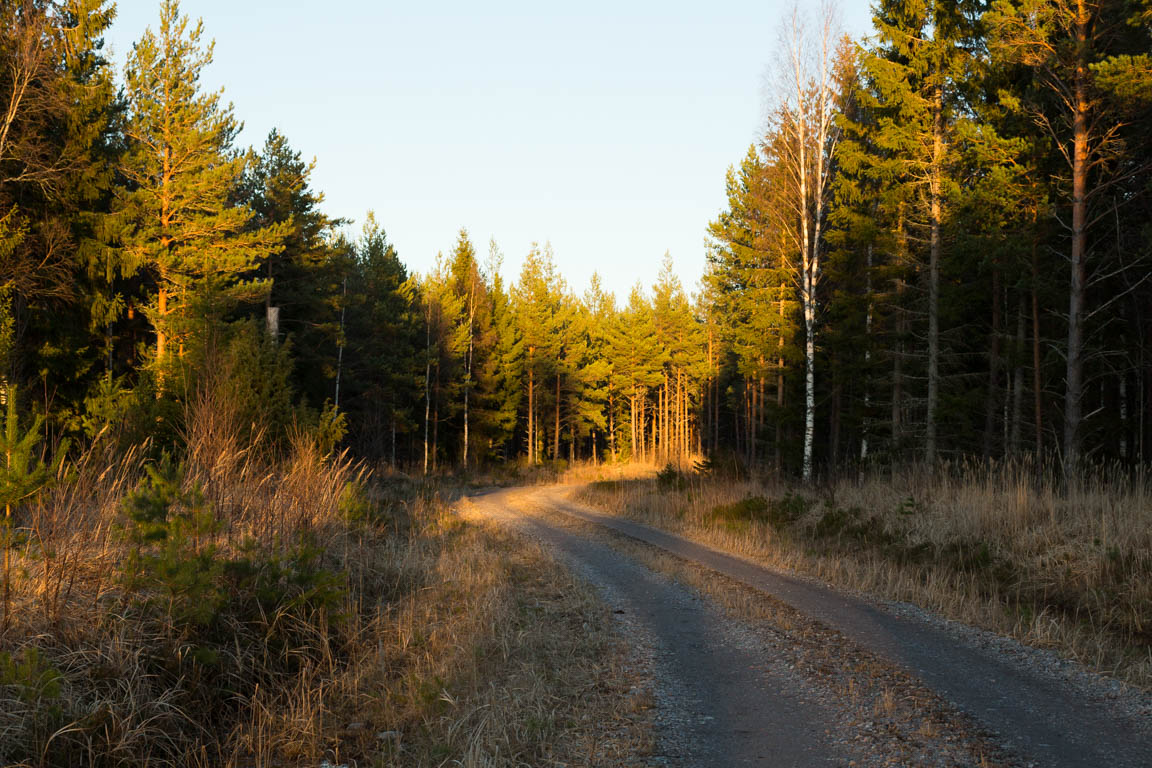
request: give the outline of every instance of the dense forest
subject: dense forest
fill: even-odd
[[[550,246],[532,247],[518,276],[505,276],[496,242],[482,255],[464,230],[427,274],[411,274],[372,214],[358,230],[326,214],[303,155],[275,130],[257,150],[236,145],[240,122],[222,95],[199,84],[213,53],[201,27],[166,0],[119,73],[102,51],[115,6],[102,0],[15,0],[0,3],[0,388],[27,424],[41,424],[45,446],[76,445],[108,432],[124,444],[177,439],[188,400],[208,385],[242,409],[241,422],[273,452],[303,426],[325,430],[363,457],[427,473],[499,462],[707,460],[810,477],[862,464],[1051,454],[1069,471],[1082,462],[1143,462],[1152,440],[1152,285],[1148,281],[1152,252],[1151,5],[1123,0],[877,1],[872,35],[856,42],[837,33],[832,17],[793,17],[776,49],[770,113],[762,137],[727,173],[727,206],[708,227],[708,267],[698,286],[683,286],[667,259],[655,281],[618,300],[595,280],[583,291],[563,280]]]

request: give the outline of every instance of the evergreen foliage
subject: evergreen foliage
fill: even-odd
[[[160,2],[158,24],[139,38],[119,83],[102,50],[115,8],[102,0],[0,3],[0,93],[11,106],[0,124],[0,394],[39,393],[19,403],[42,432],[45,456],[63,456],[60,439],[111,434],[123,443],[175,448],[194,394],[229,398],[243,433],[275,451],[310,428],[374,461],[421,472],[471,470],[494,464],[619,460],[678,464],[702,455],[718,466],[809,475],[853,465],[1059,452],[1067,472],[1087,461],[1146,462],[1152,423],[1147,417],[1152,378],[1149,183],[1150,39],[1146,4],[1092,0],[882,1],[874,7],[874,35],[851,46],[826,29],[811,59],[780,64],[789,95],[773,105],[762,136],[726,174],[724,208],[707,227],[707,267],[697,286],[684,286],[667,260],[653,281],[617,298],[596,277],[584,292],[563,280],[550,245],[532,246],[517,276],[507,276],[495,241],[484,259],[464,229],[427,274],[411,274],[373,213],[352,236],[312,184],[314,166],[275,129],[257,150],[236,146],[239,122],[221,92],[206,92],[199,79],[214,54],[200,23],[188,19],[174,0]],[[803,48],[801,18],[788,28]]]

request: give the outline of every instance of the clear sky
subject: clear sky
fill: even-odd
[[[468,229],[482,256],[494,237],[505,255],[504,274],[514,280],[531,242],[551,240],[561,272],[581,292],[595,270],[622,300],[637,279],[650,286],[666,250],[690,290],[703,270],[705,226],[723,207],[724,170],[739,161],[762,127],[763,87],[780,23],[792,0],[681,2],[588,1],[571,5],[542,2],[402,2],[362,0],[183,0],[183,12],[204,21],[206,38],[216,40],[215,63],[203,80],[211,87],[223,86],[245,128],[239,141],[258,146],[274,126],[306,157],[317,159],[313,185],[325,194],[328,215],[355,219],[355,231],[372,208],[410,270],[427,271],[439,250],[449,251],[461,226]],[[109,39],[121,70],[132,43],[158,16],[159,0],[118,0],[118,18]],[[868,30],[867,0],[844,0],[841,13],[846,31],[858,36]]]

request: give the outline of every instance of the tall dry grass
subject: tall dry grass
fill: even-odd
[[[1057,472],[1026,463],[963,464],[930,474],[914,467],[867,473],[809,490],[773,480],[755,481],[666,473],[662,478],[591,483],[579,492],[582,499],[606,510],[674,530],[740,554],[889,599],[914,602],[935,611],[1043,646],[1056,648],[1101,671],[1152,688],[1152,488],[1146,475],[1105,469],[1071,483],[1062,483]]]
[[[463,519],[451,509],[458,492],[443,484],[412,482],[401,476],[374,479],[346,454],[325,455],[314,436],[301,430],[279,457],[244,434],[227,404],[208,392],[193,400],[186,415],[181,467],[161,460],[149,444],[124,451],[98,440],[51,490],[17,516],[11,624],[0,636],[0,766],[318,766],[324,759],[335,765],[520,765],[609,753],[637,734],[621,705],[619,654],[602,608],[539,550]],[[623,723],[617,735],[606,739],[605,718]]]

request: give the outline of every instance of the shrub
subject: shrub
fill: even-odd
[[[858,507],[841,508],[830,505],[812,528],[812,535],[816,538],[830,538],[849,539],[860,543],[887,544],[894,540],[893,536],[886,531],[883,521],[879,517],[868,516]]]
[[[770,500],[762,496],[750,496],[733,503],[714,507],[710,515],[715,519],[730,522],[765,522],[778,531],[783,531],[804,516],[810,508],[812,502],[804,497],[789,492],[782,497]]]
[[[165,454],[158,463],[146,466],[146,479],[123,501],[123,509],[129,519],[124,531],[130,549],[123,565],[123,581],[129,595],[143,593],[143,604],[154,604],[158,594],[166,597],[165,613],[179,623],[204,625],[212,621],[227,595],[219,587],[223,569],[216,557],[216,546],[211,540],[219,527],[199,488],[183,491],[184,469]]]
[[[717,506],[712,509],[711,513],[712,519],[728,522],[758,521],[764,518],[769,508],[769,501],[764,496],[750,496],[736,502]]]
[[[130,548],[123,565],[123,581],[129,594],[140,596],[139,604],[158,611],[184,635],[191,630],[200,641],[212,640],[211,627],[226,614],[231,621],[263,623],[286,612],[328,610],[338,605],[343,594],[339,575],[322,567],[322,550],[302,532],[298,541],[277,547],[250,537],[233,553],[221,551],[213,539],[222,530],[199,488],[184,489],[184,470],[165,455],[159,463],[148,466],[146,479],[122,503],[129,520],[124,532]],[[348,482],[341,497],[348,516],[371,514],[362,485]]]
[[[679,491],[684,490],[687,486],[687,478],[676,467],[671,464],[667,464],[664,468],[659,471],[656,476],[658,486],[663,490],[668,491]]]

